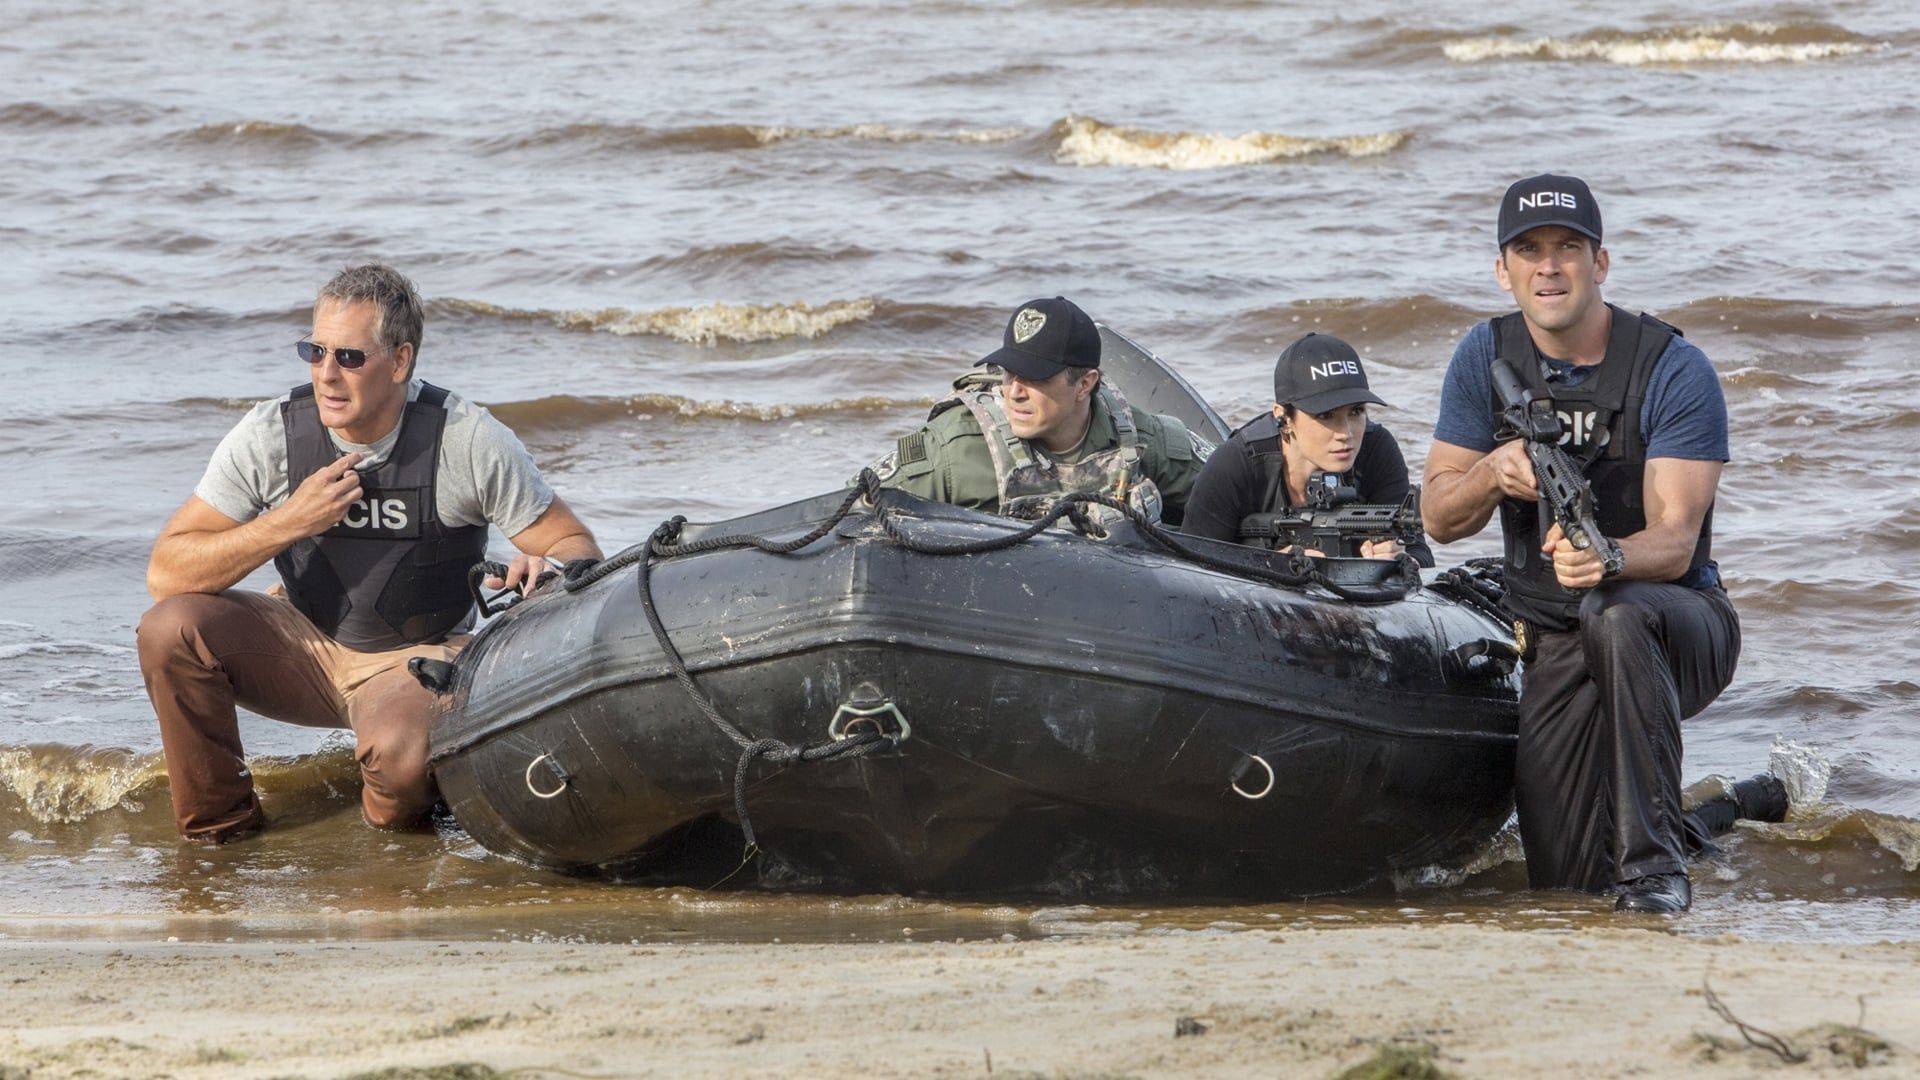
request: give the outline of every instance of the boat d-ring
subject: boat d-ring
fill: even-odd
[[[1251,792],[1242,788],[1236,780],[1230,782],[1233,791],[1245,798],[1251,800],[1258,800],[1268,795],[1274,788],[1276,780],[1274,769],[1262,757],[1256,754],[1248,754],[1247,757],[1266,771],[1266,785],[1257,792]]]
[[[550,752],[544,752],[531,761],[525,773],[525,780],[527,788],[531,794],[540,799],[551,799],[559,796],[569,787],[573,778],[558,762]],[[550,791],[543,791],[535,786],[533,771],[543,761],[549,761],[553,772],[559,777],[559,785]]]
[[[854,727],[864,724],[871,725],[876,732],[889,738],[896,744],[911,737],[911,726],[895,704],[890,699],[875,705],[857,705],[850,702],[841,704],[829,724],[828,735],[837,742],[852,737]],[[882,719],[890,715],[897,730],[889,731]]]

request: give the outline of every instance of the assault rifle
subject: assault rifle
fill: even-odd
[[[1603,535],[1594,518],[1594,496],[1581,468],[1560,445],[1565,429],[1550,399],[1534,397],[1505,359],[1497,359],[1491,366],[1493,386],[1502,406],[1502,434],[1522,439],[1534,470],[1542,503],[1546,503],[1566,538],[1576,549],[1597,551],[1608,578],[1624,569],[1624,556],[1617,544]]]
[[[1306,505],[1286,507],[1275,512],[1251,515],[1242,521],[1240,531],[1242,542],[1254,542],[1280,549],[1295,547],[1320,551],[1328,557],[1345,557],[1351,544],[1391,537],[1400,541],[1404,547],[1417,541],[1422,536],[1418,485],[1411,487],[1405,499],[1398,505],[1357,505],[1358,493],[1353,487],[1338,485],[1335,478],[1319,472],[1308,480]]]

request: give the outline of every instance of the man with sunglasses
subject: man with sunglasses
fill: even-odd
[[[354,730],[363,781],[362,816],[375,827],[407,827],[423,820],[437,797],[427,765],[430,695],[406,669],[410,658],[452,659],[472,618],[466,574],[485,555],[489,525],[498,526],[520,552],[494,587],[530,589],[552,563],[601,557],[591,533],[547,484],[519,440],[484,409],[415,377],[424,317],[412,283],[390,267],[372,264],[343,270],[323,287],[315,303],[311,335],[296,346],[309,368],[310,382],[254,408],[223,440],[193,494],[165,525],[149,559],[148,586],[156,601],[138,626],[139,661],[160,725],[178,828],[186,839],[220,843],[256,832],[265,819],[243,756],[235,706],[284,722]],[[266,595],[232,587],[271,558],[283,583]]]
[[[995,513],[1014,498],[1101,491],[1121,497],[1172,524],[1179,524],[1191,489],[1213,447],[1175,418],[1132,408],[1099,371],[1102,345],[1097,325],[1076,304],[1058,296],[1022,304],[1008,322],[1001,348],[975,364],[989,371],[956,380],[956,395],[935,405],[927,422],[874,466],[885,484],[934,500]]]

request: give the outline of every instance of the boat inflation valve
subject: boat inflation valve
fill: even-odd
[[[551,799],[559,796],[569,787],[573,778],[550,753],[544,752],[532,760],[527,768],[525,775],[526,786],[530,793],[541,799]],[[543,790],[536,784],[535,771],[543,762],[549,763],[547,771],[558,784],[549,790]]]
[[[1248,754],[1246,759],[1235,771],[1230,780],[1230,786],[1234,792],[1249,800],[1258,800],[1267,796],[1275,787],[1276,777],[1273,767],[1257,754]],[[1241,786],[1241,782],[1251,771],[1249,764],[1258,766],[1260,770],[1264,770],[1265,778],[1264,785],[1257,791],[1251,791]]]
[[[829,724],[828,733],[834,741],[841,741],[866,731],[886,736],[896,744],[911,737],[911,726],[894,702],[869,683],[860,683],[839,707]]]
[[[407,669],[423,687],[436,695],[443,695],[447,693],[452,684],[454,668],[450,662],[417,656],[410,659],[407,664]]]

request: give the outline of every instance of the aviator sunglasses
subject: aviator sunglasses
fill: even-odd
[[[305,338],[295,343],[296,350],[301,358],[311,364],[321,363],[330,351],[340,368],[347,370],[360,369],[367,361],[370,355],[364,350],[349,348],[328,348]],[[377,348],[376,353],[386,351]]]

